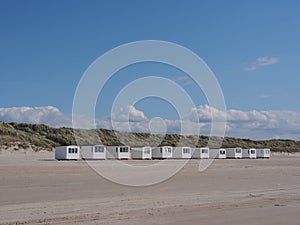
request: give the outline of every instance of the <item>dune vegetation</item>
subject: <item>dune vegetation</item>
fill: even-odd
[[[41,124],[10,123],[0,122],[0,145],[1,149],[7,149],[13,147],[14,150],[31,148],[35,151],[45,150],[52,151],[54,146],[77,144],[83,145],[88,144],[121,145],[124,143],[131,146],[153,145],[153,143],[157,143],[160,145],[181,146],[202,147],[207,146],[212,148],[221,146],[222,147],[261,148],[269,148],[274,152],[300,152],[300,141],[279,139],[267,140],[255,140],[226,137],[222,139],[218,137],[210,138],[206,136],[168,134],[164,135],[160,134],[134,133],[128,133],[103,129],[88,130],[68,128],[64,127],[60,128],[54,128]]]

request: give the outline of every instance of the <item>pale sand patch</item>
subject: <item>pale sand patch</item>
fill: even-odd
[[[204,172],[197,172],[199,160],[191,160],[180,172],[170,179],[160,184],[141,188],[122,186],[111,182],[103,178],[96,173],[83,161],[53,161],[53,152],[30,152],[1,151],[0,158],[0,203],[0,223],[23,224],[178,224],[291,224],[299,224],[300,216],[299,212],[300,204],[300,157],[293,155],[276,154],[271,159],[241,160],[215,160],[211,166]],[[142,162],[126,162],[136,164],[146,164],[151,162],[144,161]]]

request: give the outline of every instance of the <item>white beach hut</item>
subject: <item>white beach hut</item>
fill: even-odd
[[[131,155],[132,159],[152,159],[152,148],[149,146],[146,146],[142,147],[132,147],[131,150]]]
[[[55,159],[60,160],[76,160],[80,159],[80,148],[79,146],[71,145],[69,146],[61,146],[55,147]]]
[[[209,158],[224,159],[226,159],[226,149],[222,148],[218,149],[209,149]]]
[[[152,158],[155,159],[163,159],[172,158],[173,156],[173,147],[169,146],[159,146],[161,147],[156,147],[152,148]]]
[[[256,150],[255,148],[251,148],[249,149],[242,149],[242,158],[251,158],[249,159],[253,158],[256,158]]]
[[[81,154],[83,159],[106,159],[106,147],[103,145],[87,145],[85,146],[81,146]]]
[[[264,149],[257,149],[256,152],[256,157],[259,158],[270,158],[270,149],[266,148]]]
[[[191,150],[191,148],[189,147],[174,147],[173,150],[173,158],[176,159],[190,159],[192,155]]]
[[[201,159],[204,158],[209,158],[209,148],[207,147],[204,147],[200,148],[193,148],[192,158],[198,159],[201,158]]]
[[[109,159],[129,159],[131,158],[130,147],[131,146],[106,146],[106,158]]]
[[[226,158],[242,158],[242,148],[226,148]]]

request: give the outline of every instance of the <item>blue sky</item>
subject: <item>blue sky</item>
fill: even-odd
[[[161,40],[173,42],[188,48],[200,56],[213,71],[221,86],[228,110],[238,110],[248,115],[252,111],[271,113],[270,120],[275,118],[271,112],[276,111],[278,122],[287,111],[296,114],[287,121],[282,121],[282,127],[261,125],[255,129],[261,132],[258,136],[244,130],[242,134],[229,128],[229,135],[258,138],[299,138],[299,130],[294,127],[287,131],[285,124],[293,120],[292,124],[300,124],[300,120],[293,121],[299,116],[300,104],[298,104],[300,75],[300,25],[300,1],[295,1],[142,1],[2,1],[0,3],[0,67],[1,82],[0,91],[2,113],[0,119],[7,121],[11,120],[29,122],[33,122],[21,114],[17,118],[8,113],[9,109],[20,107],[37,107],[52,106],[58,109],[64,115],[71,114],[74,93],[80,79],[87,68],[95,59],[111,49],[125,43],[142,40]],[[205,97],[197,87],[186,79],[186,74],[168,66],[153,64],[127,67],[118,73],[110,80],[99,99],[97,106],[97,117],[106,118],[110,113],[110,107],[120,88],[132,81],[144,76],[154,75],[168,78],[178,83],[187,91],[197,106],[208,104]],[[145,99],[134,106],[136,110],[143,112],[147,119],[157,116],[167,120],[175,120],[179,118],[174,108],[158,99]],[[41,120],[43,122],[54,125],[53,121]],[[256,123],[249,119],[250,126]]]

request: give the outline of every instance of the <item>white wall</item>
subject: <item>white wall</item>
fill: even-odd
[[[152,148],[148,146],[143,146],[145,147],[135,147],[131,148],[131,155],[132,159],[151,159],[152,157]]]
[[[81,147],[72,145],[70,146],[59,146],[55,148],[55,159],[61,160],[66,159],[72,159],[76,160],[80,159],[80,148]]]
[[[131,158],[130,147],[131,146],[106,146],[106,158],[109,159],[129,159]],[[128,150],[127,152],[123,152],[123,150],[124,148]]]
[[[173,147],[169,146],[162,146],[160,147],[156,147],[152,148],[152,158],[162,159],[165,158],[172,158],[173,156]]]
[[[192,155],[191,151],[192,151],[190,147],[174,147],[173,150],[173,158],[176,159],[190,159]],[[188,152],[185,152],[186,151]]]

